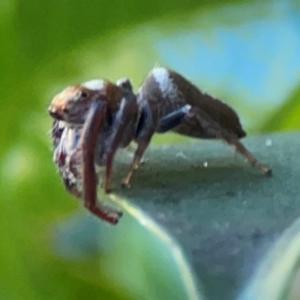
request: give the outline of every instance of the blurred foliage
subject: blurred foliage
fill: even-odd
[[[271,114],[262,127],[261,130],[266,132],[269,131],[277,131],[291,129],[298,129],[300,126],[299,116],[300,110],[300,84],[296,89],[284,102],[276,111],[274,114]]]
[[[94,224],[100,228],[98,244],[108,246],[93,253],[86,251],[81,259],[67,258],[55,250],[52,226],[79,208],[79,204],[66,194],[51,162],[51,149],[47,133],[51,123],[46,111],[50,99],[59,90],[72,82],[79,82],[94,77],[104,77],[114,80],[123,76],[131,77],[136,88],[156,62],[178,69],[177,65],[172,65],[163,53],[158,51],[158,40],[163,40],[177,33],[185,36],[188,31],[204,31],[213,51],[216,44],[208,37],[216,24],[220,28],[228,27],[230,31],[242,25],[244,21],[266,19],[274,1],[237,1],[205,0],[200,2],[196,0],[127,1],[84,1],[77,0],[45,1],[29,0],[25,1],[1,0],[0,5],[0,78],[2,96],[0,114],[1,123],[0,130],[1,139],[0,148],[0,213],[0,278],[1,282],[0,299],[158,299],[184,299],[185,288],[182,283],[168,249],[141,228],[134,219],[125,220],[116,228],[111,228],[101,223]],[[287,128],[300,128],[295,116],[300,109],[298,92],[291,96],[287,94],[282,108],[278,113],[281,122],[273,122],[274,117],[261,128],[269,130],[283,130]],[[240,111],[250,107],[236,90],[233,94],[228,90],[219,90],[207,82],[202,82],[205,88],[214,88],[216,93],[237,104]],[[177,71],[184,71],[185,62],[184,57],[192,55],[193,50],[187,47],[180,37],[176,45],[184,53],[181,59],[174,58],[183,65]],[[170,135],[157,138],[157,142],[182,141],[181,137]],[[299,4],[297,0],[288,2],[290,12],[299,11]],[[257,108],[252,106],[251,117],[258,117]],[[271,108],[271,113],[275,112],[278,105]],[[75,236],[79,239],[85,234],[79,233]],[[261,113],[261,120],[269,118]],[[76,248],[68,251],[70,257]],[[163,290],[158,296],[152,293]],[[218,70],[218,63],[211,67]],[[191,74],[192,80],[199,80]]]

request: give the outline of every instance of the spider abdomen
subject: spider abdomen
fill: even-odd
[[[203,92],[181,75],[165,68],[159,67],[160,68],[155,68],[149,73],[142,86],[139,92],[139,98],[142,105],[150,105],[152,113],[152,118],[157,122],[162,118],[173,111],[188,104],[200,109],[222,128],[239,138],[243,138],[246,134],[241,125],[238,115],[229,105],[214,97],[208,94]],[[180,125],[173,129],[175,132],[192,137],[205,138],[215,138],[206,135],[205,130],[197,121],[191,118],[187,121],[183,121]]]

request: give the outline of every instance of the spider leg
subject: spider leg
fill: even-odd
[[[160,119],[158,129],[155,131],[162,133],[172,129],[179,125],[185,120],[192,118],[196,118],[199,124],[204,131],[207,137],[212,138],[218,138],[222,139],[232,146],[241,154],[246,157],[246,158],[251,165],[256,167],[261,170],[264,174],[269,176],[272,174],[272,170],[268,167],[262,164],[254,157],[252,153],[248,151],[246,147],[241,143],[236,135],[223,128],[215,121],[204,111],[197,107],[191,107],[190,105],[186,105]]]
[[[99,203],[97,205],[97,174],[96,176],[94,161],[97,136],[99,132],[101,123],[102,120],[106,111],[106,104],[100,101],[92,104],[90,109],[79,140],[79,145],[82,149],[82,164],[83,197],[84,205],[90,212],[109,223],[113,224],[117,223],[122,214],[119,210],[114,209],[108,206],[103,205]]]
[[[132,125],[132,121],[137,113],[138,109],[135,96],[132,98],[123,98],[120,105],[120,109],[116,117],[114,125],[114,129],[107,154],[106,159],[106,171],[105,192],[107,193],[111,191],[111,182],[113,162],[114,157],[115,153],[119,146],[124,140],[126,138],[125,144],[128,144],[132,140],[134,133],[134,129],[129,127]]]
[[[136,130],[134,139],[138,146],[135,152],[134,157],[131,163],[127,174],[125,178],[123,178],[120,186],[130,188],[130,181],[134,171],[138,169],[141,160],[144,153],[148,146],[155,131],[152,112],[151,108],[147,103],[142,109],[138,124]]]
[[[207,133],[207,135],[213,137],[222,139],[230,145],[234,147],[236,151],[237,151],[245,157],[252,166],[257,168],[264,174],[268,176],[272,176],[272,171],[269,167],[262,164],[258,161],[250,151],[248,151],[246,147],[241,143],[236,135],[223,128],[216,122],[204,111],[197,107],[192,107],[187,114],[187,117],[195,117],[202,127]]]
[[[188,104],[168,114],[160,119],[158,123],[158,127],[156,128],[156,132],[160,133],[164,133],[168,131],[181,124],[184,120],[184,119],[191,108],[191,105]]]
[[[155,131],[151,132],[150,132],[146,139],[143,140],[138,142],[138,147],[136,151],[135,152],[133,160],[129,168],[129,170],[125,178],[122,180],[121,185],[123,187],[130,187],[130,181],[133,174],[135,170],[139,169],[138,168],[143,155],[149,144],[151,139],[154,132]]]
[[[130,187],[130,180],[134,172],[138,168],[143,155],[148,146],[155,131],[159,133],[163,133],[172,129],[180,124],[183,120],[187,113],[191,107],[190,105],[185,105],[177,110],[165,116],[159,120],[157,128],[155,130],[152,126],[153,122],[152,115],[149,111],[149,107],[145,107],[141,115],[140,121],[138,125],[136,136],[136,141],[138,146],[126,177],[122,181],[121,185],[124,187]]]

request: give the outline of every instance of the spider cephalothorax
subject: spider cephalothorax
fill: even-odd
[[[197,138],[222,139],[232,146],[248,159],[249,163],[259,168],[264,174],[271,175],[271,169],[259,163],[256,159],[243,145],[239,140],[246,135],[240,123],[238,115],[231,107],[217,99],[203,92],[178,73],[161,67],[152,69],[135,96],[129,79],[121,79],[115,84],[105,80],[94,80],[78,85],[70,86],[54,97],[49,108],[49,113],[54,119],[52,130],[52,137],[54,148],[54,160],[64,181],[67,190],[77,197],[83,200],[86,207],[94,214],[110,223],[115,224],[121,215],[120,211],[98,204],[96,191],[98,181],[97,166],[105,166],[105,192],[109,192],[111,188],[112,167],[115,153],[119,147],[127,147],[131,141],[135,141],[138,145],[127,175],[122,182],[122,186],[128,186],[134,170],[138,168],[141,159],[151,140],[154,133],[161,133],[171,130],[178,133]]]
[[[131,86],[118,86],[105,80],[94,80],[83,84],[69,87],[56,96],[54,98],[49,107],[49,112],[54,119],[52,130],[52,137],[54,148],[54,161],[57,165],[67,190],[77,197],[83,199],[87,208],[100,217],[111,223],[116,223],[121,213],[114,209],[95,203],[97,202],[96,189],[98,181],[96,170],[97,166],[105,166],[107,179],[105,185],[105,190],[110,191],[110,181],[113,158],[118,146],[126,147],[133,138],[137,122],[138,108],[135,95],[130,90]],[[126,114],[122,113],[126,110]]]

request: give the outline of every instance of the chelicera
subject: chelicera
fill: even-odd
[[[135,95],[129,79],[120,79],[115,84],[106,80],[94,80],[78,85],[70,86],[54,97],[49,107],[49,113],[54,119],[52,127],[52,140],[54,148],[54,161],[57,165],[67,190],[76,197],[82,199],[86,208],[100,218],[112,224],[116,224],[122,214],[119,210],[97,203],[97,187],[99,179],[99,167],[105,167],[104,188],[106,193],[111,192],[111,181],[114,156],[118,148],[127,147],[131,141],[137,142],[137,149],[126,176],[122,181],[122,186],[129,186],[134,170],[138,168],[142,157],[149,144],[154,133],[162,133],[170,131],[196,138],[207,139],[222,139],[247,158],[248,162],[262,171],[266,175],[272,175],[271,169],[258,161],[245,147],[240,141],[246,134],[241,125],[237,114],[230,106],[202,91],[178,73],[158,66],[150,72]]]

